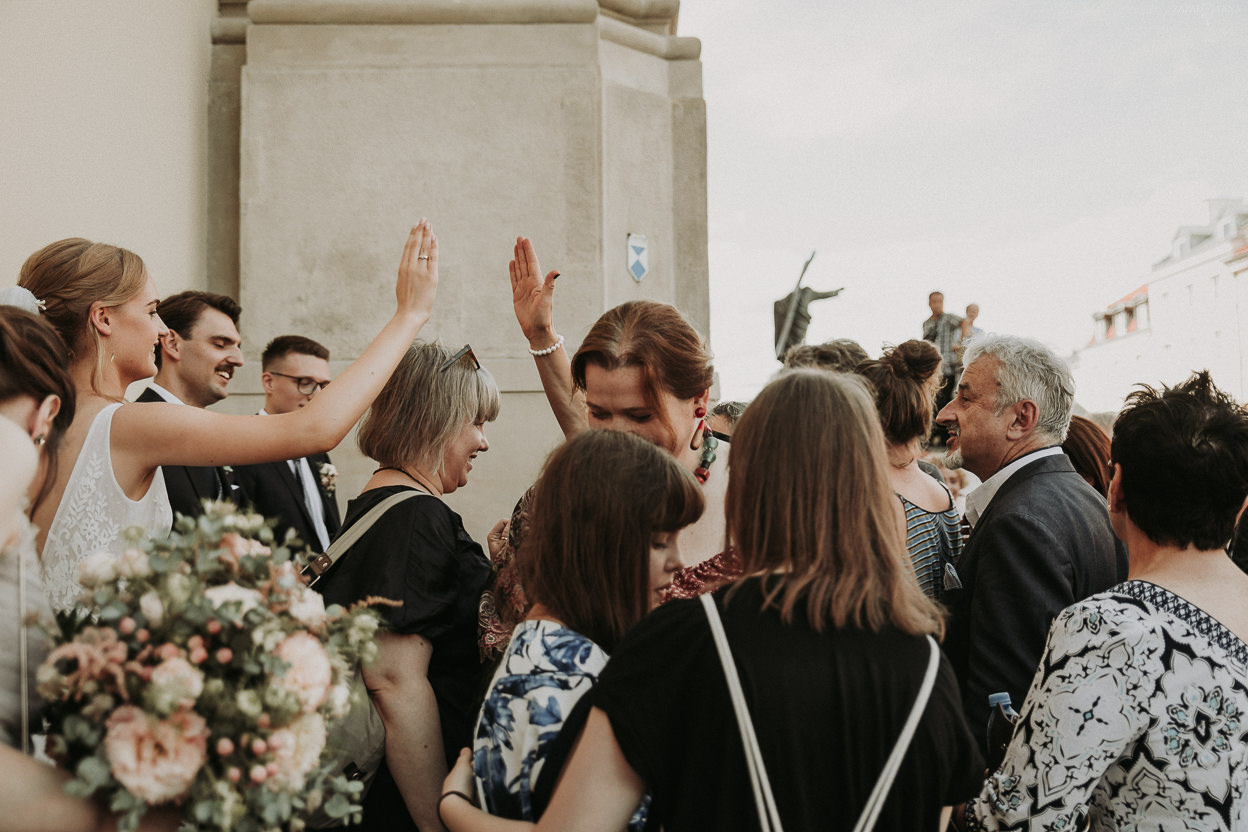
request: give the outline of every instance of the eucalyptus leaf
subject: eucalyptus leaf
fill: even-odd
[[[109,764],[98,756],[91,756],[83,759],[76,768],[76,776],[93,790],[107,785],[111,779],[111,770]]]
[[[345,818],[351,811],[353,807],[350,801],[343,794],[335,794],[325,803],[324,808],[325,813],[331,817],[337,819]]]

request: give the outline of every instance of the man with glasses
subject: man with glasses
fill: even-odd
[[[341,526],[335,484],[337,473],[327,454],[322,453],[294,460],[237,467],[235,475],[255,510],[264,516],[278,519],[275,534],[280,542],[290,528],[306,546],[317,553],[323,553]],[[265,406],[261,414],[279,414],[292,412],[305,405],[330,382],[329,350],[312,339],[296,335],[283,335],[272,340],[262,354],[262,385],[265,392]]]
[[[158,305],[157,312],[168,328],[155,352],[158,373],[136,400],[142,402],[166,402],[204,408],[227,397],[227,387],[237,368],[242,366],[241,338],[237,326],[241,312],[239,304],[230,297],[201,291],[185,291],[166,298]],[[161,466],[172,510],[188,516],[200,516],[203,512],[203,499],[238,501],[237,485],[224,467]]]

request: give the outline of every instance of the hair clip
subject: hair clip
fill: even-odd
[[[0,305],[13,306],[33,314],[41,314],[46,308],[46,301],[36,298],[26,287],[16,286],[11,286],[0,289]]]

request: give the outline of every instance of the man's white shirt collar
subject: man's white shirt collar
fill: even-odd
[[[1028,464],[1042,458],[1064,453],[1060,445],[1045,448],[1028,453],[1011,462],[989,478],[967,496],[966,501],[965,517],[973,528],[996,494],[1012,475]]]
[[[163,399],[168,403],[181,404],[186,404],[175,395],[154,381],[149,381],[149,389],[154,391]]]

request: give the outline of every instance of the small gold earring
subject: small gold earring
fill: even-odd
[[[35,446],[40,447],[46,444],[47,438],[46,434],[41,434],[33,437],[33,442]]]

